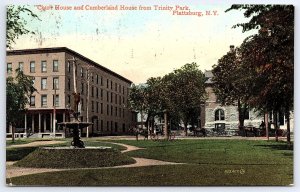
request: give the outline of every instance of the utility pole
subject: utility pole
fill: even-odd
[[[87,108],[86,110],[87,112],[86,111],[87,118],[86,116],[86,121],[89,122],[89,67],[88,65],[87,72],[87,105],[86,103]],[[87,139],[89,136],[89,126],[87,126],[86,131],[87,131],[86,134]]]
[[[53,136],[55,139],[56,133],[56,92],[57,86],[55,82],[54,87],[54,98],[53,113]]]

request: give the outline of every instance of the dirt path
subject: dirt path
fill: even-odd
[[[30,143],[24,144],[12,145],[5,147],[8,148],[12,148],[27,147],[31,147],[38,146],[47,145],[58,144],[65,143],[65,141],[35,141]]]
[[[117,168],[136,167],[148,166],[161,165],[168,165],[177,164],[181,164],[183,163],[178,163],[162,161],[152,159],[140,158],[133,158],[136,162],[137,163],[127,165],[123,165],[111,167],[88,168],[84,168],[64,169],[57,169],[37,168],[28,168],[16,167],[12,165],[16,162],[6,162],[6,178],[10,178],[20,176],[33,174],[49,172],[63,171],[70,170],[78,170],[99,169]],[[120,145],[126,147],[127,149],[121,152],[123,153],[136,150],[141,150],[145,148],[141,148],[134,146],[118,143],[112,143],[115,144]],[[39,146],[37,145],[29,145],[32,146]],[[42,145],[46,144],[44,141]],[[28,146],[28,143],[24,145]],[[38,143],[33,142],[33,143],[38,144]],[[51,142],[47,143],[47,144],[51,144],[49,143]]]

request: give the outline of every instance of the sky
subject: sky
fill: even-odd
[[[106,3],[83,3],[79,4],[69,3],[38,4],[29,6],[30,9],[39,16],[40,20],[34,20],[24,14],[24,18],[28,21],[27,28],[35,32],[35,35],[24,35],[19,38],[13,46],[13,49],[20,49],[54,47],[67,47],[116,72],[137,84],[146,82],[148,78],[153,77],[162,76],[182,66],[187,63],[196,62],[202,71],[210,70],[217,60],[227,53],[230,45],[239,46],[246,37],[257,31],[243,33],[241,28],[232,29],[232,25],[247,21],[241,11],[232,11],[225,13],[224,11],[229,8],[231,4],[211,4],[198,1],[167,1],[138,1],[118,2],[120,1],[106,1]],[[173,10],[180,5],[179,11],[202,12],[203,16],[189,15],[173,15]],[[88,6],[117,6],[119,10],[88,10]],[[122,5],[130,7],[151,7],[151,10],[120,10]],[[71,6],[73,10],[55,10],[55,5],[64,6]],[[155,5],[165,7],[173,7],[172,11],[168,10],[155,10]],[[84,10],[74,10],[75,5],[80,7],[83,5]],[[206,15],[206,11],[210,11],[211,15]],[[213,14],[215,10],[217,15]]]

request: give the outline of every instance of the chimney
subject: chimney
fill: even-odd
[[[234,52],[234,45],[230,45],[230,52]]]

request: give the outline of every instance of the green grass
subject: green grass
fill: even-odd
[[[282,142],[240,140],[177,140],[172,142],[164,141],[157,142],[151,141],[136,141],[130,140],[123,141],[115,141],[122,143],[136,146],[146,148],[145,150],[140,150],[129,152],[127,154],[134,157],[140,157],[153,159],[183,163],[206,164],[254,164],[261,165],[259,164],[278,165],[293,165],[293,151],[287,148],[286,143]]]
[[[140,150],[124,153],[132,157],[140,157],[174,162],[185,163],[184,165],[171,165],[144,167],[128,168],[100,169],[68,171],[38,174],[12,178],[12,183],[16,185],[80,186],[109,186],[113,185],[122,186],[166,186],[183,185],[187,186],[243,185],[274,185],[279,186],[293,184],[293,150],[288,148],[285,142],[241,140],[216,140],[202,139],[200,140],[177,140],[172,142],[164,141],[155,142],[153,141],[142,141],[128,140],[112,141],[136,146],[144,148]],[[89,141],[91,145],[103,145],[95,139]]]
[[[230,165],[211,165],[207,166],[201,165],[167,165],[163,166],[154,166],[148,167],[126,168],[104,169],[81,170],[46,173],[16,177],[6,181],[10,182],[14,185],[53,186],[213,186],[217,185],[220,186],[224,185],[226,186],[239,185],[243,186],[256,185],[264,186],[277,185],[275,186],[289,185],[292,181],[292,166],[288,170],[284,167],[276,167],[271,166],[249,165],[234,166]],[[230,171],[235,173],[227,173]],[[245,171],[240,172],[241,169]]]
[[[16,161],[20,160],[25,157],[39,147],[25,147],[19,148],[15,147],[17,148],[7,148],[6,151],[6,161]],[[85,145],[88,146],[100,146],[111,147],[118,150],[123,151],[121,150],[126,150],[126,147],[121,146],[119,145],[103,142],[89,141],[85,141]],[[67,139],[65,143],[50,145],[43,145],[46,146],[61,147],[66,146],[70,146],[71,139]],[[26,142],[29,143],[31,142]]]
[[[112,166],[130,164],[135,163],[135,160],[115,149],[110,148],[108,149],[63,149],[39,148],[34,151],[13,165],[23,167],[48,168],[80,168],[103,167],[108,167]]]
[[[24,147],[22,148],[11,148],[6,150],[6,161],[16,161],[20,160],[25,157],[36,149],[36,147]]]

